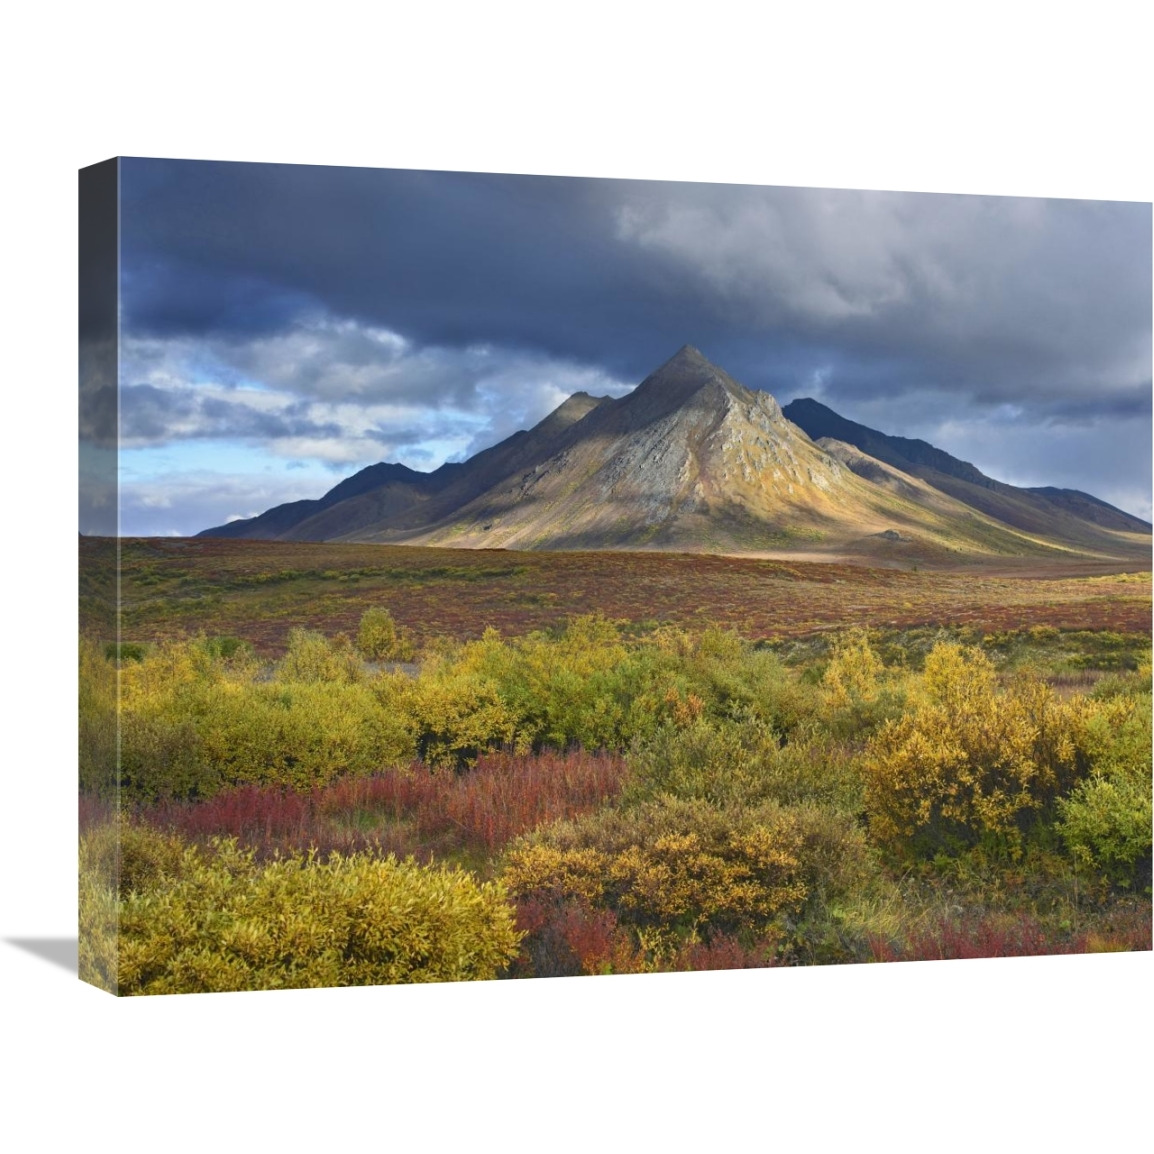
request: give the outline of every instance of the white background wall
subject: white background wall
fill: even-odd
[[[499,1144],[543,1150],[734,1148],[1111,1149],[1147,1130],[1152,954],[766,972],[113,1001],[8,940],[74,934],[75,340],[75,169],[120,154],[1152,200],[1148,40],[1136,4],[1105,2],[1065,9],[1028,3],[709,5],[449,3],[288,6],[203,1],[194,6],[102,2],[75,9],[22,6],[5,17],[2,302],[6,419],[0,463],[5,516],[0,667],[7,675],[0,811],[0,1044],[8,1069],[1,1123],[21,1150],[66,1144],[119,1151],[336,1147],[355,1138],[396,1151]]]

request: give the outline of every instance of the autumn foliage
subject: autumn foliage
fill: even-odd
[[[82,967],[89,980],[127,993],[508,976],[549,976],[1149,948],[1151,705],[1147,639],[1042,628],[960,636],[928,630],[882,636],[862,630],[766,645],[721,628],[630,630],[597,614],[570,619],[563,627],[505,638],[492,629],[467,641],[427,640],[422,648],[378,605],[345,635],[294,627],[272,661],[235,638],[193,638],[126,647],[82,643]]]

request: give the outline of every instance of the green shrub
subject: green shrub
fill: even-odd
[[[132,642],[107,642],[104,648],[105,659],[112,663],[137,662],[143,661],[148,652],[148,647],[144,644]]]
[[[658,630],[649,643],[655,658],[651,675],[652,690],[666,703],[673,692],[680,701],[698,700],[701,714],[719,720],[751,718],[786,737],[799,725],[815,717],[821,705],[812,686],[793,676],[777,654],[768,649],[757,649],[734,632],[711,628],[695,635],[672,629]]]
[[[127,827],[137,861],[150,863],[123,890],[118,902],[112,888],[93,883],[81,916],[93,923],[114,908],[120,931],[116,986],[120,994],[178,993],[481,979],[495,978],[517,952],[518,936],[502,888],[496,883],[478,884],[469,873],[364,855],[284,858],[260,866],[232,840],[216,841],[207,850],[177,843],[170,835]],[[82,863],[103,852],[91,836],[81,846]]]
[[[1148,655],[1137,662],[1137,668],[1132,672],[1111,674],[1099,680],[1090,694],[1095,700],[1109,700],[1120,697],[1132,697],[1139,698],[1150,695],[1152,690],[1151,669],[1151,661]]]
[[[364,612],[360,619],[356,642],[357,651],[367,660],[381,662],[412,662],[416,651],[408,631],[399,629],[387,607],[373,607]]]
[[[386,707],[406,714],[413,728],[420,756],[433,764],[461,767],[474,762],[480,752],[506,746],[521,752],[578,745],[590,750],[624,748],[632,735],[630,706],[636,694],[637,663],[629,654],[613,624],[597,617],[575,618],[558,637],[537,633],[507,643],[492,629],[479,640],[428,657],[417,679],[381,678],[376,689]]]
[[[764,723],[749,717],[733,721],[712,721],[700,716],[681,724],[666,722],[646,741],[636,743],[629,756],[632,778],[627,795],[633,799],[654,798],[663,794],[686,799],[698,798],[717,804],[751,804],[771,800],[786,805],[808,803],[829,804],[848,813],[858,813],[862,804],[862,779],[846,746],[813,727],[795,730],[791,739],[785,742]]]
[[[515,722],[514,742],[520,749],[565,748],[576,743],[587,749],[622,748],[629,740],[629,705],[636,692],[633,676],[637,662],[626,647],[615,624],[595,615],[572,619],[557,637],[536,633],[505,643],[491,630],[480,641],[464,647],[455,665],[455,672],[474,676],[491,686]]]
[[[248,642],[242,639],[230,636],[217,636],[202,639],[199,643],[203,649],[210,657],[220,659],[227,662],[240,662],[253,660],[253,646]]]
[[[772,652],[755,650],[735,634],[710,629],[697,636],[665,629],[640,644],[627,645],[617,624],[595,615],[574,618],[556,635],[539,632],[508,641],[489,629],[479,641],[429,651],[419,676],[406,684],[384,677],[374,683],[383,705],[408,717],[421,756],[436,764],[465,767],[483,751],[505,745],[522,752],[579,745],[587,749],[623,750],[652,738],[663,725],[683,725],[698,715],[717,722],[748,720],[786,734],[815,712],[817,700],[813,690],[799,685]]]
[[[717,723],[697,715],[682,724],[671,722],[664,723],[648,741],[636,744],[629,756],[632,777],[627,796],[631,799],[655,798],[664,795],[685,799],[701,799],[715,804],[757,800],[765,796],[763,770],[779,747],[778,736],[758,723]]]
[[[1060,801],[1060,833],[1077,862],[1103,873],[1113,884],[1129,887],[1149,883],[1152,841],[1151,834],[1152,813],[1151,790],[1152,755],[1151,704],[1149,696],[1132,700],[1114,699],[1087,722],[1085,739],[1093,767],[1091,776],[1077,785],[1069,797]]]

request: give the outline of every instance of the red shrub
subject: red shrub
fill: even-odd
[[[81,834],[99,826],[107,824],[113,820],[116,810],[114,803],[90,794],[80,793],[78,799],[78,827]]]
[[[565,754],[547,752],[535,755],[494,754],[481,757],[473,770],[459,776],[447,771],[433,771],[419,762],[405,771],[392,770],[370,777],[347,777],[308,794],[267,786],[248,786],[225,791],[202,803],[161,802],[141,810],[140,816],[154,824],[177,829],[196,840],[216,835],[233,836],[265,856],[276,851],[309,848],[347,852],[367,848],[426,858],[438,851],[456,848],[493,851],[516,836],[557,818],[576,816],[596,808],[620,790],[626,769],[622,758],[576,750]]]
[[[720,970],[770,967],[775,965],[774,946],[772,942],[761,942],[747,950],[734,936],[720,934],[707,943],[697,943],[682,950],[673,969],[695,971]]]
[[[1097,929],[1074,935],[1050,929],[1027,915],[1009,922],[1004,916],[971,916],[953,920],[943,919],[902,943],[875,938],[869,942],[872,955],[876,961],[962,959],[1075,954],[1107,950],[1142,950],[1151,948],[1151,915],[1148,907],[1144,910],[1124,911]]]
[[[612,911],[594,908],[583,902],[553,902],[536,898],[518,900],[516,911],[516,928],[525,933],[520,954],[511,968],[511,977],[550,977],[586,974],[640,972],[644,958],[634,947],[629,932],[619,926]]]
[[[1152,947],[1152,912],[1150,903],[1140,901],[1135,904],[1122,903],[1099,919],[1099,924],[1092,930],[1080,935],[1079,952],[1149,951]]]
[[[493,851],[518,835],[561,817],[573,817],[594,809],[621,790],[626,766],[621,758],[575,750],[564,754],[546,752],[534,755],[489,754],[481,756],[473,770],[459,776],[443,770],[437,772],[419,763],[406,772],[391,771],[370,778],[348,778],[333,784],[319,795],[320,812],[335,813],[363,810],[382,812],[397,820],[410,819],[423,834],[450,835],[462,845]]]

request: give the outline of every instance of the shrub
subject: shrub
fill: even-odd
[[[337,814],[367,811],[413,822],[423,835],[450,835],[454,842],[467,847],[493,850],[545,823],[591,811],[619,792],[626,767],[620,758],[574,750],[566,754],[550,753],[531,755],[490,754],[482,756],[472,770],[459,776],[420,765],[368,778],[340,781],[318,795],[315,803],[320,813]]]
[[[634,779],[626,792],[631,799],[653,798],[665,794],[685,799],[699,798],[717,804],[754,803],[771,800],[787,805],[806,803],[832,804],[850,814],[861,808],[862,781],[847,748],[826,735],[795,729],[792,739],[783,743],[776,732],[750,716],[734,722],[714,722],[698,717],[682,725],[666,723],[646,742],[636,744],[629,757]]]
[[[321,633],[294,627],[289,633],[286,653],[277,670],[277,679],[284,682],[354,684],[364,680],[364,670],[347,636],[330,640]]]
[[[823,697],[828,707],[841,708],[872,701],[878,696],[884,666],[870,646],[867,632],[863,630],[851,630],[834,641],[832,655],[825,668],[822,678]]]
[[[118,931],[117,904],[118,854],[118,835],[116,825],[111,821],[82,830],[79,844],[78,865],[78,976],[82,980],[114,994],[117,989]]]
[[[553,977],[585,974],[636,973],[652,968],[634,945],[628,931],[619,925],[616,915],[610,910],[596,908],[581,900],[558,902],[530,897],[517,902],[516,926],[522,934],[521,952],[511,968],[511,977]]]
[[[871,647],[866,630],[854,629],[834,639],[831,657],[820,679],[824,722],[834,732],[847,737],[875,730],[884,720],[899,717],[905,700],[899,685],[887,677],[883,663]]]
[[[1060,702],[1049,687],[1035,679],[1021,678],[1004,692],[998,692],[994,668],[981,650],[939,643],[926,659],[922,695],[908,714],[885,723],[869,743],[863,767],[871,832],[881,844],[897,852],[931,857],[938,853],[956,853],[984,841],[996,851],[1020,857],[1023,833],[1087,771],[1087,757],[1079,742],[1085,709],[1077,702]]]
[[[415,649],[409,632],[398,628],[389,610],[383,607],[374,607],[365,611],[360,619],[356,642],[356,648],[364,659],[381,662],[411,662],[415,654]]]
[[[200,641],[200,645],[209,656],[230,662],[237,661],[241,662],[253,659],[253,647],[250,643],[242,639],[230,636],[207,637]]]
[[[97,644],[89,639],[81,639],[79,650],[79,714],[78,721],[80,790],[106,799],[114,794],[117,780],[117,669],[105,660]]]
[[[571,619],[562,632],[554,638],[540,632],[506,643],[493,631],[462,650],[456,666],[456,674],[477,678],[489,687],[503,705],[513,726],[514,741],[518,749],[566,748],[576,743],[588,749],[623,748],[630,738],[629,705],[636,693],[636,658],[625,648],[616,625],[599,616],[593,615]]]
[[[104,648],[104,654],[107,661],[115,663],[136,662],[143,661],[148,651],[148,647],[144,644],[132,642],[108,642]]]
[[[697,715],[680,724],[676,721],[664,723],[646,743],[636,743],[629,758],[634,777],[628,792],[631,799],[652,799],[664,794],[684,799],[699,799],[718,804],[761,799],[766,795],[763,770],[780,746],[777,734],[755,721],[719,724]]]
[[[634,930],[639,947],[656,960],[670,957],[684,942],[747,931],[764,934],[780,922],[799,916],[810,899],[821,900],[854,884],[865,865],[864,840],[848,819],[806,806],[789,810],[770,803],[753,809],[721,811],[704,803],[665,799],[626,810],[603,810],[578,821],[556,823],[511,850],[503,876],[514,897],[559,905],[581,904],[612,911],[620,924]]]
[[[876,961],[969,959],[1001,957],[1022,957],[1082,952],[1082,942],[1048,928],[1031,916],[1011,915],[972,914],[953,918],[940,917],[909,935],[908,940],[896,942],[876,937],[870,944]]]
[[[734,632],[711,628],[695,635],[672,629],[657,630],[650,643],[656,657],[650,677],[659,701],[670,702],[669,689],[674,691],[673,703],[697,699],[700,715],[717,720],[751,718],[786,738],[803,722],[816,716],[820,704],[811,687],[794,678],[774,651],[755,648]],[[666,711],[658,710],[659,720],[670,716]]]
[[[1092,775],[1077,785],[1069,797],[1060,801],[1059,831],[1077,862],[1103,873],[1114,885],[1131,886],[1150,885],[1152,805],[1151,801],[1152,743],[1150,698],[1113,698],[1087,721],[1085,739],[1093,767]]]
[[[758,968],[765,968],[775,964],[773,940],[761,941],[750,947],[743,945],[736,936],[718,935],[708,943],[696,942],[686,945],[674,959],[670,968],[688,971],[703,971]]]
[[[378,679],[374,686],[378,701],[387,713],[404,719],[412,736],[415,755],[427,764],[460,770],[475,762],[479,754],[485,751],[513,744],[517,729],[517,719],[492,682],[474,673],[450,666],[436,666],[414,679],[398,673]]]
[[[412,739],[402,719],[382,709],[368,686],[354,683],[303,682],[292,684],[217,685],[203,693],[195,726],[199,761],[214,786],[256,783],[307,789],[327,783],[344,774],[369,774],[386,765],[408,761],[413,753]]]
[[[224,788],[249,783],[265,783],[307,789],[346,773],[370,773],[390,764],[406,763],[414,756],[414,740],[405,717],[382,707],[375,691],[360,679],[358,658],[317,636],[298,631],[276,681],[258,681],[256,664],[240,653],[225,662],[199,642],[161,645],[142,662],[120,671],[122,691],[120,782],[134,798],[207,798]],[[355,662],[356,676],[348,675]]]
[[[120,994],[181,993],[495,978],[516,954],[519,938],[499,884],[479,884],[466,872],[366,856],[290,857],[259,865],[232,840],[216,841],[209,849],[183,845],[174,860],[169,837],[140,829],[136,839],[158,845],[140,855],[164,867],[138,876],[118,901],[106,887],[101,909],[115,903],[120,929],[117,987]],[[82,862],[92,846],[82,843]]]
[[[187,837],[204,840],[215,834],[235,837],[262,858],[304,850],[354,852],[384,845],[399,853],[451,852],[456,849],[490,851],[544,823],[589,812],[619,792],[626,767],[620,758],[573,751],[567,754],[483,755],[472,771],[459,775],[418,764],[365,777],[345,776],[322,788],[301,792],[277,786],[246,786],[224,790],[205,802],[163,802],[139,808],[138,817],[155,827],[175,829]]]
[[[431,764],[465,768],[483,751],[508,747],[520,752],[570,748],[623,750],[654,735],[665,724],[681,726],[700,716],[717,722],[747,718],[785,734],[814,712],[815,697],[790,676],[774,653],[754,650],[736,635],[711,629],[696,637],[675,631],[658,631],[653,640],[631,648],[626,645],[616,624],[596,615],[573,618],[559,634],[534,633],[507,642],[491,629],[478,641],[429,653],[418,678],[382,677],[373,682],[383,705],[409,719],[420,757]]]

